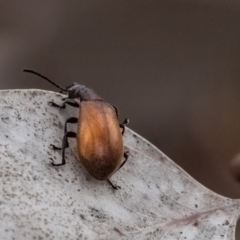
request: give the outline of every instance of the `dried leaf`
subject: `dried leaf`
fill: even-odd
[[[114,191],[107,183],[94,180],[82,167],[78,159],[74,140],[70,140],[70,148],[66,151],[67,165],[59,167],[53,167],[50,163],[49,158],[61,162],[61,152],[51,150],[49,145],[53,143],[60,146],[63,135],[63,126],[66,118],[70,116],[77,116],[78,111],[70,107],[66,110],[56,109],[48,105],[48,101],[61,102],[62,95],[51,92],[36,90],[6,90],[0,92],[0,101],[1,115],[0,124],[1,180],[0,213],[1,220],[0,229],[0,239],[66,239],[165,239],[170,240],[201,239],[214,240],[225,239],[230,240],[234,239],[235,227],[240,211],[240,201],[226,198],[214,193],[197,182],[154,146],[128,128],[124,137],[126,149],[130,151],[130,158],[124,167],[112,177],[112,181],[121,186],[122,190]],[[69,128],[73,130],[77,128],[69,124]]]

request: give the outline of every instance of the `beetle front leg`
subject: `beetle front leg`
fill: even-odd
[[[52,105],[50,106],[56,107],[61,109],[65,109],[66,108],[66,104],[67,104],[74,107],[78,108],[80,107],[78,103],[74,101],[72,101],[68,99],[64,101],[62,105],[59,105],[52,101],[51,101],[48,103]]]

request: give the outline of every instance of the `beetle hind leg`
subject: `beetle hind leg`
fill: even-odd
[[[125,152],[124,153],[124,157],[125,159],[121,164],[117,170],[118,171],[119,170],[124,166],[127,161],[129,156],[129,152],[127,151]]]
[[[113,184],[113,183],[108,179],[106,180],[109,185],[115,190],[117,190],[121,189],[121,187]]]
[[[116,172],[122,168],[127,161],[129,156],[129,153],[128,152],[124,152],[124,156],[125,160],[124,160],[116,171]],[[107,181],[110,185],[111,185],[114,190],[117,190],[122,188],[119,186],[114,185],[108,178]]]

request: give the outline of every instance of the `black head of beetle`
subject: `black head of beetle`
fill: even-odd
[[[55,86],[63,91],[68,92],[68,98],[71,99],[78,99],[81,101],[85,101],[98,100],[102,101],[102,98],[98,95],[91,89],[86,87],[83,85],[76,83],[74,83],[66,88],[63,88],[59,86],[46,77],[41,74],[36,72],[32,70],[23,69],[24,72],[27,72],[32,73],[46,80]]]
[[[73,83],[73,84],[65,89],[68,90],[68,98],[72,99],[79,98],[81,102],[82,101],[97,100],[102,100],[102,98],[98,95],[91,89],[77,83]]]

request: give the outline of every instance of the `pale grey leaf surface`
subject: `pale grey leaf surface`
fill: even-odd
[[[52,157],[56,161],[61,161],[61,152],[51,150],[49,144],[61,145],[61,140],[63,136],[63,127],[66,117],[77,116],[78,110],[70,107],[66,110],[60,110],[49,106],[48,101],[53,100],[60,104],[62,95],[56,93],[38,90],[5,90],[0,92],[0,107],[1,111],[0,126],[0,161],[1,165],[0,172],[1,179],[0,212],[1,221],[0,228],[0,239],[95,239],[143,239],[188,240],[192,239],[205,240],[234,240],[235,227],[240,211],[240,201],[226,198],[216,194],[204,187],[196,181],[154,146],[128,128],[124,137],[125,148],[130,151],[130,158],[124,167],[112,177],[112,181],[121,186],[122,190],[114,191],[106,183],[95,180],[84,170],[78,159],[74,140],[70,140],[70,147],[66,151],[66,166],[53,167],[48,159]],[[73,126],[73,130],[77,127]]]

